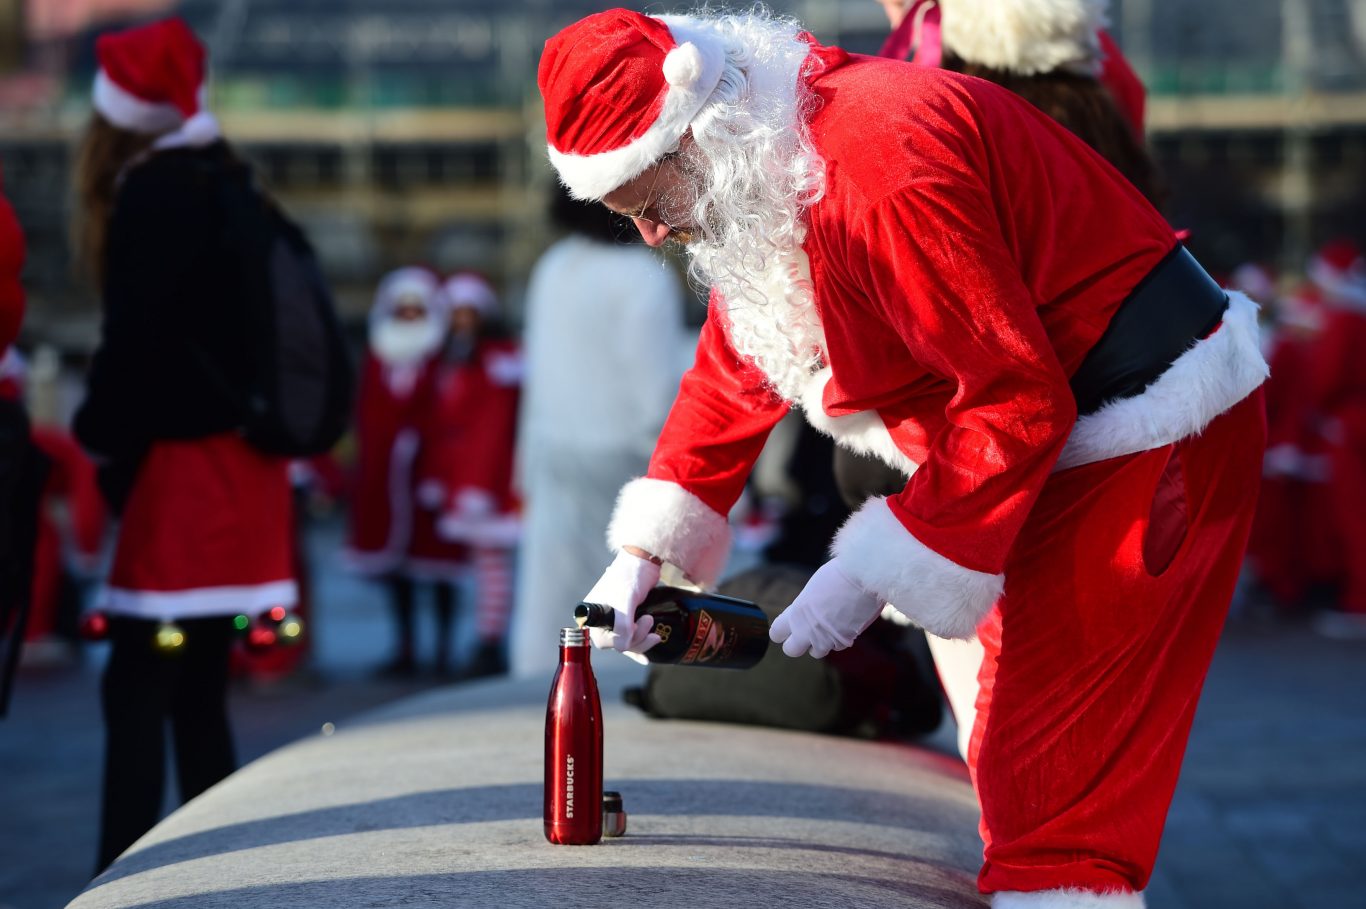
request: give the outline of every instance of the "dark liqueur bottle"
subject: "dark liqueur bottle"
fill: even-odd
[[[769,645],[767,616],[755,603],[741,599],[662,586],[652,589],[637,609],[636,617],[647,615],[654,617],[654,630],[662,639],[643,654],[651,662],[716,668],[743,669],[752,667],[762,659]],[[575,621],[582,627],[613,628],[615,610],[599,604],[581,603],[575,610]]]

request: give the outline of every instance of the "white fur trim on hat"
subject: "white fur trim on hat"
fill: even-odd
[[[620,493],[608,531],[607,540],[610,549],[619,550],[626,546],[638,547],[681,569],[693,581],[704,586],[713,585],[719,577],[729,554],[731,534],[727,519],[676,482],[640,477],[628,483]]]
[[[1106,24],[1107,0],[939,0],[942,10],[941,33],[944,47],[968,62],[1022,74],[1040,74],[1060,69],[1091,76],[1099,75],[1102,59],[1098,33]]]
[[[1003,891],[993,894],[992,909],[1144,909],[1145,901],[1142,892],[1122,891],[1099,892],[1070,888],[1028,892],[1012,891]]]
[[[492,287],[484,279],[473,274],[457,274],[446,281],[442,288],[444,298],[443,302],[450,308],[471,308],[482,314],[491,313],[497,306],[497,296]]]
[[[145,134],[155,134],[167,132],[180,126],[186,120],[180,110],[172,104],[148,102],[137,97],[114,82],[101,68],[96,74],[92,96],[93,107],[113,125],[122,129]]]
[[[565,154],[548,145],[549,157],[563,184],[576,199],[596,201],[638,176],[665,155],[673,151],[718,84],[725,69],[725,53],[718,37],[699,29],[687,17],[661,17],[679,44],[664,58],[663,73],[669,85],[659,116],[646,132],[626,146],[592,155]]]
[[[933,634],[952,639],[970,638],[1003,591],[1005,577],[965,568],[922,544],[895,516],[883,497],[869,499],[839,530],[831,549],[849,577],[865,590],[890,603],[911,621]]]
[[[858,454],[873,456],[910,477],[919,466],[897,446],[878,412],[872,409],[842,416],[829,416],[823,408],[823,393],[833,371],[827,366],[811,377],[799,403],[808,422],[815,429],[831,437],[842,447]]]
[[[1096,412],[1078,419],[1054,469],[1058,470],[1160,447],[1200,433],[1210,422],[1255,391],[1270,374],[1258,340],[1257,305],[1243,293],[1229,292],[1229,305],[1217,330],[1191,347],[1139,395],[1110,402]]]

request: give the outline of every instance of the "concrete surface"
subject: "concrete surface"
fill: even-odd
[[[983,907],[974,882],[981,849],[975,834],[977,807],[962,766],[952,758],[918,749],[744,727],[654,721],[620,704],[618,689],[638,672],[614,667],[599,672],[605,707],[607,787],[622,790],[630,822],[627,836],[592,847],[549,846],[542,832],[543,728],[547,680],[496,683],[431,692],[261,758],[166,819],[70,904],[72,909],[351,906],[469,907],[734,906]]]
[[[1366,909],[1366,707],[1366,643],[1318,638],[1304,619],[1277,619],[1256,600],[1230,621],[1210,672],[1148,895],[1151,909]],[[22,672],[12,714],[0,723],[0,909],[56,909],[67,904],[87,882],[94,857],[102,741],[96,696],[101,647],[84,666]],[[349,717],[422,690],[436,681],[428,677],[402,682],[372,678],[371,671],[388,657],[389,621],[380,592],[334,569],[331,560],[341,536],[336,524],[317,526],[312,540],[317,568],[314,672],[272,688],[237,687],[231,702],[240,759],[251,760],[317,731],[328,720],[350,735]],[[929,744],[950,753],[955,730],[946,723]],[[430,615],[423,614],[424,653],[430,653]],[[144,901],[153,905],[162,897],[148,892]],[[235,885],[225,879],[218,888],[229,892]],[[526,816],[539,812],[538,797]],[[330,905],[326,895],[313,904]]]

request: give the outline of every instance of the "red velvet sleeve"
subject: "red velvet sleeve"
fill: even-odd
[[[1009,549],[1061,451],[1076,418],[1075,399],[1029,293],[1000,233],[995,207],[986,187],[958,166],[932,170],[871,207],[855,230],[850,264],[873,309],[898,335],[912,358],[956,389],[946,409],[947,426],[932,439],[926,460],[902,492],[887,502],[894,514],[919,542],[960,566],[994,574],[1002,573]]]
[[[763,372],[734,352],[719,321],[723,318],[714,293],[698,344],[695,361],[681,381],[679,393],[662,430],[649,467],[648,477],[677,483],[719,514],[725,516],[738,498],[772,428],[788,412],[788,405],[767,386]]]
[[[20,279],[25,257],[25,242],[21,227],[8,201],[0,194],[0,355],[12,344],[19,332],[25,308],[25,295]]]

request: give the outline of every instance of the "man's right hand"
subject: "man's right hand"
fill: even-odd
[[[624,551],[619,553],[594,586],[583,599],[587,602],[609,607],[614,610],[614,629],[590,628],[590,637],[594,646],[600,649],[616,649],[638,663],[648,662],[642,654],[661,640],[659,635],[653,632],[654,618],[649,616],[635,617],[636,610],[647,594],[659,581],[661,566],[657,561]]]

